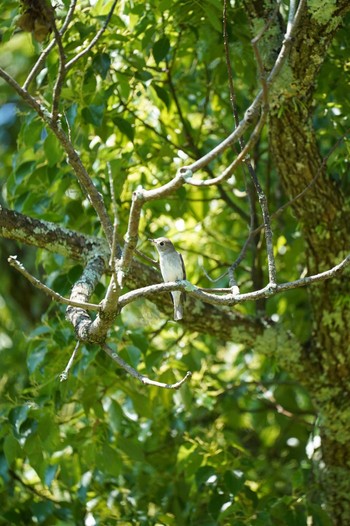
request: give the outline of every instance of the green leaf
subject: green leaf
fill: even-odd
[[[50,132],[44,142],[44,149],[46,157],[48,161],[49,166],[53,166],[57,163],[62,159],[63,155],[62,149],[58,142],[57,138]]]
[[[158,64],[163,60],[164,60],[168,53],[170,49],[170,43],[168,38],[166,37],[162,37],[162,38],[155,42],[152,49],[153,56],[157,64]]]
[[[94,70],[101,75],[102,79],[105,79],[109,70],[111,64],[111,60],[109,54],[105,53],[101,53],[101,54],[96,55],[93,60],[92,65]]]
[[[37,342],[34,347],[32,351],[28,354],[27,359],[27,363],[28,369],[31,375],[34,371],[35,371],[40,364],[42,364],[45,358],[47,350],[47,344],[44,342]]]
[[[15,173],[16,183],[19,184],[28,176],[32,174],[36,166],[36,161],[26,161],[18,166]]]
[[[168,93],[165,89],[161,87],[156,84],[152,84],[152,86],[154,89],[159,99],[164,103],[167,108],[169,108],[170,104],[170,99]]]
[[[134,134],[135,134],[133,126],[131,125],[129,121],[120,117],[113,117],[112,119],[114,124],[118,127],[119,131],[123,134],[132,142],[134,141]]]
[[[88,123],[92,124],[97,127],[101,126],[103,119],[105,108],[105,104],[101,104],[97,105],[95,104],[91,104],[91,105],[82,109],[82,116],[84,120]]]
[[[222,33],[222,25],[221,14],[217,8],[207,3],[204,3],[203,8],[205,12],[207,21],[211,24],[214,29],[219,32]]]
[[[32,517],[36,519],[35,522],[38,524],[43,524],[46,519],[51,517],[53,516],[54,508],[54,503],[50,501],[45,501],[45,500],[41,502],[34,502],[31,507],[31,509]]]
[[[118,438],[117,445],[118,449],[121,449],[131,460],[135,461],[144,462],[145,459],[143,450],[139,442],[134,439],[126,438],[119,436]]]
[[[144,333],[135,331],[130,334],[131,339],[135,345],[139,349],[144,353],[147,351],[148,347],[148,340],[145,335]]]
[[[136,368],[140,361],[141,355],[141,353],[139,349],[133,345],[129,345],[120,351],[120,357],[135,368]]]
[[[14,461],[21,456],[22,450],[20,445],[18,441],[13,435],[11,432],[10,434],[5,437],[3,447],[4,452],[8,465],[11,466]]]
[[[195,476],[196,482],[198,489],[200,489],[202,485],[207,483],[208,479],[214,475],[215,475],[215,469],[211,466],[201,466],[197,471]]]
[[[102,449],[97,455],[96,461],[98,469],[103,472],[107,473],[113,476],[117,476],[120,474],[122,466],[121,458],[118,452],[107,444],[102,446]]]
[[[22,425],[26,420],[28,415],[29,410],[29,406],[27,405],[21,405],[23,406],[18,406],[11,410],[9,414],[9,419],[12,424],[14,429],[15,435],[20,436],[20,429]]]

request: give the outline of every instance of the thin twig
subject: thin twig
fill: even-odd
[[[270,221],[270,217],[268,209],[267,199],[265,194],[256,175],[255,171],[253,171],[252,178],[258,197],[261,208],[263,218],[265,233],[266,248],[267,254],[268,266],[269,284],[276,284],[276,268],[273,247],[273,236]]]
[[[224,0],[223,15],[223,35],[224,47],[225,53],[226,65],[228,72],[228,80],[229,84],[230,100],[233,112],[236,129],[239,125],[239,117],[237,105],[237,100],[233,82],[233,74],[231,60],[230,61],[229,45],[227,29],[227,8],[228,0]]]
[[[278,1],[273,12],[261,30],[251,41],[252,46],[258,67],[260,75],[260,79],[262,87],[263,100],[266,111],[268,107],[268,85],[266,79],[266,73],[261,55],[258,46],[258,42],[264,35],[277,15],[280,5],[281,1]],[[290,6],[288,21],[289,20],[293,21],[295,12],[291,4]],[[287,34],[292,28],[292,24],[287,27]]]
[[[245,159],[250,150],[252,149],[259,139],[261,131],[265,123],[266,119],[266,113],[262,112],[259,120],[256,126],[250,136],[249,139],[241,151],[233,162],[218,176],[210,179],[204,180],[199,180],[192,177],[187,179],[186,182],[193,186],[209,186],[216,185],[224,181],[230,177],[235,170]],[[186,168],[192,172],[191,166]]]
[[[237,105],[237,99],[233,79],[233,74],[229,50],[229,46],[227,30],[227,0],[224,0],[223,25],[223,31],[225,55],[228,74],[230,98],[232,108],[236,127],[239,125],[239,117]],[[249,234],[237,258],[228,270],[230,286],[233,287],[237,290],[237,284],[234,273],[236,269],[244,258],[252,239],[252,232],[254,229],[255,217],[251,193],[250,192],[246,181],[245,181],[250,211],[250,215]],[[254,168],[248,155],[244,160],[252,180],[257,180],[257,176]],[[267,88],[266,81],[264,78],[264,84],[262,84],[264,105],[263,108],[263,114],[267,114],[268,105],[267,100]],[[262,63],[259,51],[256,49],[257,60],[260,64],[261,76],[263,78],[263,74]],[[240,137],[238,141],[241,152],[244,148],[244,142],[243,137]],[[256,38],[256,43],[263,33],[262,31]],[[256,139],[259,140],[262,126]],[[264,31],[266,31],[266,27],[265,25]]]
[[[118,250],[121,254],[121,250],[118,242],[118,227],[119,223],[118,218],[118,214],[115,194],[114,187],[112,172],[110,163],[108,161],[107,165],[107,169],[108,173],[110,190],[112,206],[113,216],[114,217],[113,224],[113,236],[112,243],[110,260],[109,264],[113,272],[115,272],[115,263]]]
[[[114,350],[105,343],[102,348],[109,356],[133,377],[139,380],[144,384],[158,387],[168,389],[172,389],[176,390],[180,388],[192,375],[192,373],[188,371],[183,379],[173,384],[169,384],[152,380],[145,376],[141,374],[137,371],[120,357]]]
[[[324,156],[318,170],[313,178],[307,186],[294,197],[288,201],[271,214],[270,218],[274,219],[283,213],[286,208],[290,206],[303,197],[312,187],[316,182],[326,165],[330,157],[339,145],[349,133],[349,128],[344,135],[338,139],[334,145],[330,149],[325,157]],[[251,236],[253,236],[260,232],[264,228],[264,224],[262,224],[251,232]]]
[[[59,377],[61,382],[67,380],[69,372],[71,368],[76,355],[80,346],[81,342],[78,341],[76,344],[72,354],[69,360],[65,369],[60,375]]]
[[[88,46],[79,53],[69,61],[66,65],[66,69],[67,71],[81,58],[89,52],[98,41],[107,28],[108,25],[113,14],[115,8],[119,0],[114,0],[110,10],[102,26],[95,36],[91,41]]]
[[[100,310],[100,305],[89,303],[74,301],[71,300],[62,296],[41,282],[36,278],[29,273],[21,263],[17,260],[17,256],[9,256],[8,263],[24,276],[31,284],[51,297],[59,303],[71,306],[88,310]]]
[[[54,10],[51,5],[49,12],[50,14],[51,22],[55,36],[55,40],[57,44],[58,50],[59,63],[58,72],[53,90],[52,103],[52,119],[55,124],[58,120],[59,112],[59,107],[60,97],[64,80],[66,73],[65,63],[66,61],[65,52],[63,47],[61,35],[57,28]]]

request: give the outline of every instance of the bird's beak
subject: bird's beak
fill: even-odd
[[[148,242],[149,241],[153,243],[155,243],[155,240],[151,238],[148,238]]]

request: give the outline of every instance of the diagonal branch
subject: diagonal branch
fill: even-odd
[[[53,39],[47,47],[42,52],[39,57],[37,61],[28,75],[22,87],[25,90],[27,90],[30,84],[34,79],[50,52],[54,47],[56,43],[56,39]],[[61,29],[59,30],[59,34],[61,38],[66,31],[73,17],[76,5],[78,0],[72,0],[64,22]]]
[[[239,124],[231,134],[208,153],[188,166],[186,168],[194,173],[206,166],[215,159],[235,142],[240,139],[254,121],[259,113],[263,97],[263,92],[261,89],[256,97],[245,113],[244,117]],[[305,4],[305,0],[300,0],[297,11],[295,15],[292,23],[288,25],[281,48],[275,63],[271,71],[266,80],[267,85],[270,87],[278,76],[286,60],[292,43],[292,39],[298,27]]]
[[[108,25],[113,14],[115,8],[119,0],[114,0],[110,10],[102,26],[95,36],[91,41],[88,46],[79,53],[66,64],[66,69],[67,71],[81,58],[89,52],[98,41],[102,35],[105,31]]]
[[[41,118],[49,127],[55,135],[66,152],[70,163],[81,186],[88,196],[91,204],[95,210],[98,216],[107,239],[110,246],[112,245],[113,231],[113,227],[109,218],[102,196],[98,191],[88,173],[73,145],[58,122],[54,122],[52,114],[27,91],[20,86],[7,72],[0,68],[0,75],[18,94],[30,107],[34,109]]]
[[[191,378],[192,373],[188,371],[183,379],[173,384],[169,384],[152,380],[147,377],[142,375],[120,357],[112,348],[105,344],[101,347],[109,356],[133,377],[141,381],[143,384],[168,389],[178,390],[183,384]]]
[[[29,282],[37,288],[53,298],[53,299],[59,303],[88,310],[99,310],[100,306],[96,304],[74,301],[66,298],[62,296],[41,282],[36,278],[29,273],[22,264],[18,261],[17,256],[10,256],[8,259],[8,263],[24,276]]]

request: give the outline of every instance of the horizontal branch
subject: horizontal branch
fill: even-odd
[[[59,226],[54,223],[32,218],[0,206],[0,236],[9,239],[56,253],[86,265],[92,256],[99,256],[104,263],[101,272],[106,272],[110,255],[109,248],[105,240],[79,233]],[[265,329],[262,321],[245,315],[235,310],[222,309],[190,297],[187,301],[187,313],[182,325],[193,332],[207,333],[210,327],[211,335],[220,337],[223,341],[229,341],[234,337],[237,343],[244,341],[250,343]],[[159,273],[149,265],[133,259],[124,284],[130,289],[138,289],[159,281]],[[167,315],[173,311],[170,298],[157,294],[152,297],[153,303],[163,312]],[[89,294],[93,289],[89,285],[89,290],[82,289],[83,295],[79,297],[71,295],[70,301],[89,302]],[[90,326],[91,320],[86,312],[85,322]],[[81,335],[86,336],[87,325]],[[76,307],[76,311],[85,312]],[[78,322],[73,319],[73,325]],[[176,283],[174,288],[179,287]]]
[[[303,287],[314,283],[321,282],[341,274],[350,263],[350,254],[342,262],[330,269],[319,274],[280,284],[269,284],[265,287],[256,291],[239,294],[216,294],[214,288],[212,293],[208,293],[202,289],[195,286],[184,280],[180,282],[170,282],[151,285],[135,290],[126,293],[119,298],[119,306],[121,308],[141,297],[147,297],[162,292],[167,292],[179,290],[184,291],[189,295],[208,303],[212,305],[225,305],[230,306],[247,301],[256,300],[262,298],[267,298],[288,290]]]
[[[39,248],[42,248],[54,253],[83,262],[90,258],[92,254],[101,256],[105,261],[107,266],[109,257],[109,248],[104,240],[95,237],[82,234],[62,227],[52,222],[36,219],[5,208],[0,205],[0,236],[9,239]]]

